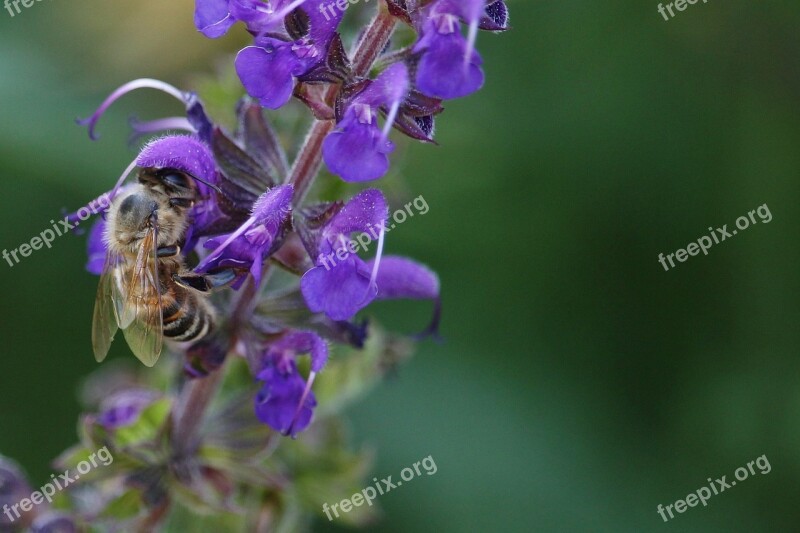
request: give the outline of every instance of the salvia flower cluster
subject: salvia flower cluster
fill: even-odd
[[[138,79],[115,90],[88,119],[81,121],[95,140],[98,121],[116,100],[134,90],[155,89],[177,98],[185,111],[179,116],[132,123],[135,135],[151,137],[111,188],[112,210],[130,196],[129,176],[139,169],[182,172],[196,181],[197,199],[190,205],[177,251],[194,276],[231,272],[231,279],[212,298],[219,319],[212,332],[190,345],[173,345],[164,365],[136,370],[111,365],[90,381],[84,394],[90,412],[81,420],[81,443],[58,459],[57,466],[74,469],[82,457],[105,445],[115,453],[115,463],[51,503],[15,522],[0,522],[0,531],[47,521],[77,530],[88,525],[123,530],[149,530],[165,524],[190,524],[192,513],[181,514],[180,508],[220,514],[217,528],[237,527],[260,530],[308,525],[297,484],[308,464],[328,464],[329,473],[318,473],[312,486],[323,486],[325,474],[333,485],[358,485],[364,458],[342,452],[343,438],[335,410],[406,356],[410,342],[356,316],[377,299],[412,299],[432,301],[432,319],[424,334],[436,334],[441,306],[438,275],[416,260],[383,254],[390,202],[378,188],[364,188],[347,198],[324,202],[305,199],[324,162],[332,178],[354,183],[378,180],[389,172],[393,130],[413,139],[433,144],[435,124],[445,100],[467,96],[484,86],[484,74],[476,43],[479,31],[502,31],[508,28],[508,10],[503,0],[382,0],[369,26],[357,30],[349,52],[342,34],[343,10],[327,10],[330,0],[196,0],[194,23],[204,36],[217,39],[240,24],[253,40],[235,56],[234,65],[246,95],[235,110],[238,127],[231,132],[209,117],[199,96],[157,80]],[[313,125],[305,141],[288,151],[297,154],[293,164],[263,109],[278,110],[294,98],[309,108]],[[100,216],[88,236],[88,271],[101,274],[114,232],[111,220]],[[0,497],[13,500],[27,482],[13,463],[0,463]],[[374,258],[360,257],[350,238],[367,231],[377,240]],[[393,45],[398,28],[412,36],[405,45]],[[283,436],[296,437],[306,431],[310,438],[279,444]],[[179,393],[173,395],[175,368],[180,369]],[[337,256],[335,267],[325,268],[323,258]],[[352,514],[352,521],[366,520],[367,511]]]

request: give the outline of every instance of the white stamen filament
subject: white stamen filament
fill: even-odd
[[[472,57],[475,47],[475,45],[479,28],[479,19],[476,19],[470,22],[468,34],[466,53],[464,59],[464,64],[465,70],[471,62]]]
[[[304,404],[311,389],[316,376],[316,372],[310,371],[308,379],[297,408],[292,420],[287,430],[286,435],[291,435],[294,427],[299,418],[301,412]]]
[[[396,100],[398,101],[393,102],[392,106],[386,120],[382,134],[382,139],[385,141],[388,137],[390,132],[398,113],[400,105],[400,100]]]
[[[339,239],[341,246],[341,248],[345,250],[349,253],[349,250],[347,244],[347,240],[344,235],[345,234],[339,234]]]
[[[275,17],[278,19],[282,19],[291,12],[298,7],[305,3],[306,0],[295,0],[295,1],[278,13]]]
[[[370,282],[370,288],[375,284],[383,251],[384,241],[385,229],[382,225],[379,236],[377,249],[376,256],[371,275]]]

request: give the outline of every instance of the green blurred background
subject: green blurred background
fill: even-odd
[[[796,503],[800,464],[799,260],[800,194],[800,6],[795,2],[712,1],[691,6],[668,23],[657,13],[657,2],[511,1],[513,32],[479,39],[488,78],[483,92],[449,104],[438,126],[439,147],[410,145],[398,167],[413,195],[423,194],[431,209],[391,234],[387,249],[421,259],[440,273],[444,299],[443,344],[425,343],[411,362],[349,412],[355,444],[377,450],[375,475],[385,477],[431,454],[439,470],[379,499],[386,515],[375,531],[780,531],[797,530],[800,511]],[[76,208],[108,188],[135,154],[126,146],[127,116],[153,117],[181,113],[175,102],[151,92],[131,96],[113,108],[100,125],[101,141],[92,144],[72,120],[87,115],[110,90],[134,77],[157,77],[189,88],[223,68],[244,40],[242,29],[217,42],[204,39],[192,27],[192,1],[84,2],[40,2],[13,18],[0,11],[0,145],[2,248],[13,249],[48,227],[64,208]],[[36,484],[50,475],[49,461],[75,440],[78,384],[95,366],[88,341],[96,279],[83,271],[85,238],[64,237],[15,266],[1,265],[3,362],[0,371],[0,451],[21,461]],[[765,453],[772,467],[664,525],[655,506],[669,504]],[[659,253],[670,253],[765,203],[774,216],[666,273],[656,260]],[[426,307],[394,302],[374,307],[370,312],[407,330],[420,326]]]

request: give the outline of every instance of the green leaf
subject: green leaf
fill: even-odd
[[[172,401],[168,398],[164,398],[155,402],[144,409],[135,423],[118,429],[115,434],[114,438],[118,448],[122,448],[142,443],[146,441],[151,441],[155,440],[163,426],[169,415]]]
[[[126,491],[118,497],[110,501],[107,505],[101,516],[105,518],[125,519],[134,517],[139,513],[142,507],[142,502],[141,495],[138,490],[131,489]]]

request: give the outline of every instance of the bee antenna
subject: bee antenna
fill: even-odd
[[[213,190],[219,194],[222,194],[222,190],[217,186],[203,179],[188,172],[186,172],[186,174],[195,180],[205,185]]]

